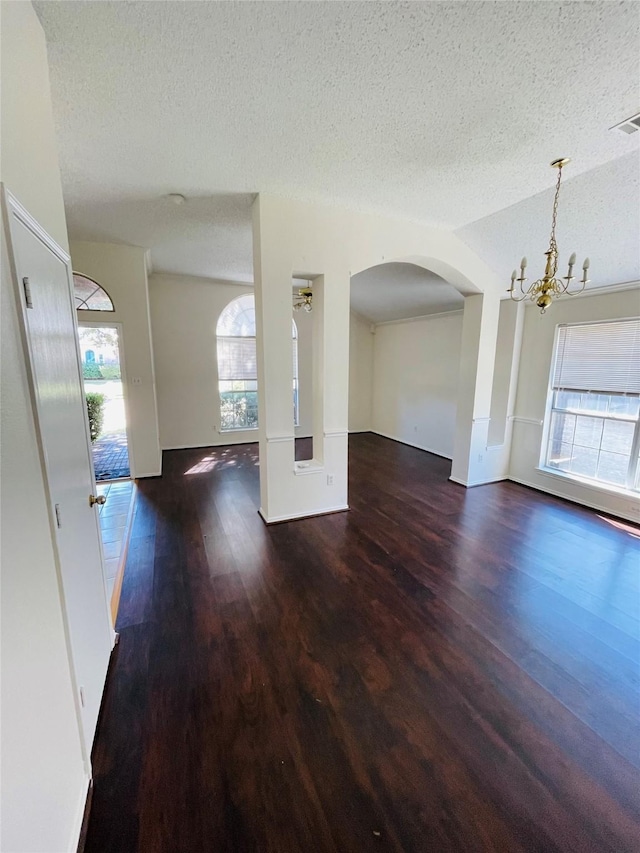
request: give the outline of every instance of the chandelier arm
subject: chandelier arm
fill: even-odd
[[[518,281],[521,294],[524,296],[528,295],[530,288],[528,288],[526,292],[524,289],[524,283],[527,279],[523,277],[514,280]],[[512,284],[512,288],[509,292],[514,293],[513,286]],[[514,298],[516,297],[511,297]]]
[[[571,291],[567,289],[565,293],[570,296],[578,295],[584,291],[587,282],[585,281],[581,283],[583,284],[579,290]]]

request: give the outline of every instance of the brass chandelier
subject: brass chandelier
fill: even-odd
[[[524,286],[527,263],[526,257],[522,258],[520,265],[520,277],[514,269],[511,278],[511,285],[508,291],[512,300],[518,302],[528,299],[535,302],[543,314],[551,304],[553,299],[566,294],[572,296],[582,292],[589,280],[587,275],[590,264],[589,258],[585,259],[583,265],[583,276],[579,283],[580,287],[574,290],[569,289],[574,278],[573,269],[576,259],[575,252],[570,256],[567,275],[561,279],[556,278],[558,262],[558,249],[555,235],[559,193],[563,166],[571,161],[567,158],[561,158],[553,161],[550,165],[558,170],[558,175],[553,206],[552,223],[549,247],[545,254],[547,259],[545,271],[543,277],[535,281],[525,290]],[[515,281],[519,281],[520,289],[519,295],[515,289]]]
[[[308,312],[312,312],[312,290],[309,286],[299,289],[297,294],[293,298],[293,306],[294,310],[298,311],[302,309]]]

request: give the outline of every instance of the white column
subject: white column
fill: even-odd
[[[254,204],[254,277],[255,281],[258,371],[261,515],[267,523],[347,509],[347,450],[349,347],[349,274],[347,269],[304,270],[314,276],[314,314],[313,417],[314,459],[296,465],[292,394],[292,279],[296,263],[288,242],[278,237],[278,223],[270,221],[268,212],[258,198]]]
[[[451,479],[464,485],[477,485],[491,479],[486,467],[486,456],[490,418],[491,400],[500,303],[496,296],[478,294],[465,297],[456,425]]]

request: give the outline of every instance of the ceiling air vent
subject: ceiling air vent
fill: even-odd
[[[637,114],[610,128],[612,130],[617,130],[626,134],[631,134],[640,130],[640,113]]]

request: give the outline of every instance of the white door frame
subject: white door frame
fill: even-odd
[[[77,324],[78,328],[116,328],[118,335],[118,349],[125,414],[125,425],[130,473],[130,479],[135,481],[135,462],[131,448],[130,420],[129,415],[128,386],[124,350],[124,342],[123,340],[124,330],[122,322],[114,321],[98,321],[81,319],[80,316],[83,312],[76,311]],[[79,364],[82,365],[82,356],[79,349]],[[93,456],[91,451],[92,466],[93,464]],[[84,392],[84,381],[83,383],[83,394]]]
[[[29,395],[34,421],[37,449],[42,471],[58,585],[61,600],[64,629],[74,696],[74,704],[79,732],[85,731],[81,709],[80,688],[76,673],[63,585],[60,555],[56,533],[57,525],[50,486],[48,466],[44,446],[33,368],[33,356],[28,329],[27,308],[24,292],[21,287],[11,237],[11,217],[15,218],[40,241],[61,261],[67,270],[68,294],[72,317],[76,315],[70,255],[55,242],[2,183],[1,192],[3,227],[6,231],[8,254],[13,281]],[[85,415],[84,424],[87,459],[95,493],[95,482],[88,419]],[[104,585],[104,558],[98,513],[93,515],[100,556],[102,576]],[[111,636],[111,646],[115,645],[117,637],[112,625],[108,598],[105,585],[105,613]],[[91,758],[86,747],[85,738],[80,736],[86,773],[91,777]],[[76,324],[75,341],[79,380],[82,385],[80,367],[80,350]]]

